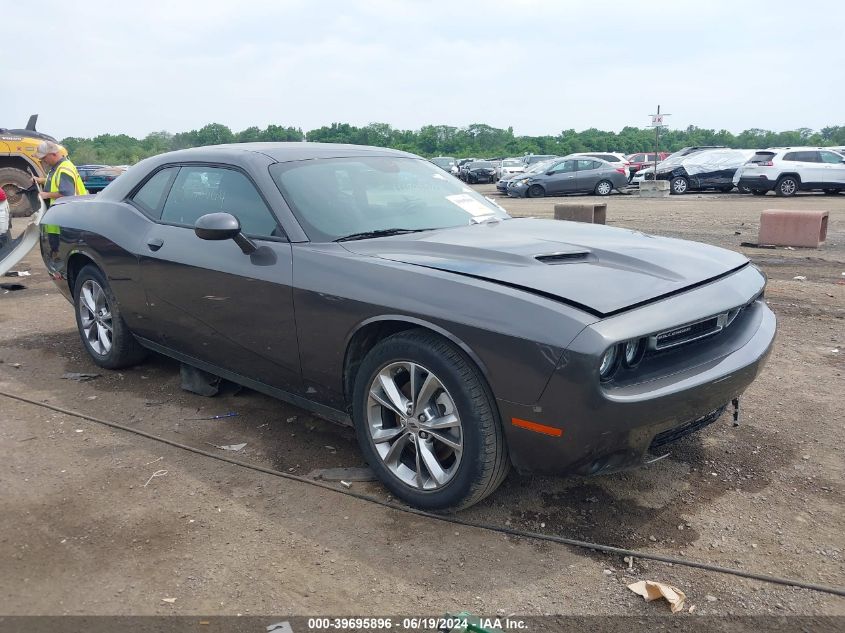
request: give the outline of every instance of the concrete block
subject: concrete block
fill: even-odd
[[[606,224],[607,210],[607,203],[566,203],[566,204],[554,204],[554,218],[558,220],[564,220],[589,223]]]
[[[669,181],[663,180],[654,180],[650,181],[644,181],[640,183],[639,189],[638,193],[639,197],[650,198],[666,198],[670,196],[670,185]]]
[[[817,248],[826,240],[828,224],[829,212],[825,211],[773,209],[768,209],[761,212],[758,244]]]

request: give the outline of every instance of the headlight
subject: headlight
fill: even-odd
[[[644,357],[646,338],[628,340],[624,345],[623,362],[627,368],[634,368]]]
[[[600,379],[602,382],[610,380],[615,372],[618,365],[618,359],[619,355],[618,350],[619,345],[612,345],[604,354],[601,359],[599,370]]]

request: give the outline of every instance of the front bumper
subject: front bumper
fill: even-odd
[[[526,183],[517,183],[512,181],[508,186],[507,191],[507,195],[514,197],[525,197],[528,189],[530,185]]]
[[[598,356],[613,342],[642,334],[643,323],[652,323],[654,314],[681,320],[702,305],[717,305],[721,296],[724,306],[741,304],[762,289],[762,276],[750,266],[741,272],[693,291],[601,321],[584,329],[565,352],[540,399],[531,406],[498,400],[513,465],[521,472],[592,475],[638,466],[652,458],[651,450],[714,421],[729,401],[740,396],[757,376],[771,351],[776,331],[776,318],[762,299],[752,301],[732,325],[716,336],[680,347],[676,351],[646,359],[634,373],[635,377],[602,386],[597,377]],[[532,431],[516,424],[514,418],[533,422],[560,431],[560,435]],[[761,281],[755,286],[755,275]]]

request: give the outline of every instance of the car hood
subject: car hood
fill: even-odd
[[[497,283],[554,299],[603,317],[671,295],[730,273],[748,264],[747,258],[735,252],[699,243],[648,235],[636,231],[590,224],[525,218],[489,222],[464,227],[343,243],[344,247],[355,253],[458,274]]]

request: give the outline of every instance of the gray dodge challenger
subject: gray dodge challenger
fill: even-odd
[[[520,472],[599,474],[634,466],[666,455],[665,445],[716,420],[756,377],[772,347],[776,319],[763,300],[765,277],[743,255],[704,244],[652,236],[628,229],[547,220],[511,218],[502,208],[419,156],[381,148],[309,143],[259,143],[197,148],[146,158],[98,195],[60,200],[41,219],[40,251],[54,280],[73,305],[83,346],[100,367],[115,369],[139,363],[150,350],[307,409],[330,420],[354,426],[364,458],[394,495],[417,507],[442,511],[464,508],[494,492],[513,465]]]

